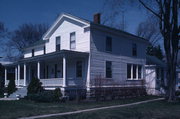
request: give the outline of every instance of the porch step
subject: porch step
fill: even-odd
[[[24,98],[27,94],[27,87],[18,87],[16,91],[8,97],[11,98],[17,98],[16,94],[17,95],[21,96],[20,97],[20,98]]]

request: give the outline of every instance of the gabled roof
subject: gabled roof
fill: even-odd
[[[74,16],[71,15],[66,13],[62,13],[62,15],[61,13],[55,22],[54,22],[48,30],[43,36],[43,40],[44,40],[48,39],[51,35],[58,27],[63,21],[63,20],[67,19],[65,20],[72,20],[78,23],[80,24],[78,25],[85,26],[90,25],[90,21],[84,19]]]

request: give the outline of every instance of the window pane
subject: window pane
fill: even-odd
[[[82,77],[82,61],[77,61],[76,64],[76,77]]]
[[[106,61],[106,78],[112,78],[112,62],[110,61]]]
[[[135,80],[136,76],[136,65],[133,65],[133,77]]]
[[[141,79],[142,71],[142,66],[140,64],[138,67],[138,78]]]
[[[112,38],[110,37],[106,37],[106,51],[112,51]]]
[[[127,78],[131,78],[131,64],[127,64]]]

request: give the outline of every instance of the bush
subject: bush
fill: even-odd
[[[62,97],[62,94],[60,89],[58,88],[54,89],[56,90],[45,90],[41,92],[39,92],[35,94],[36,93],[32,94],[28,94],[27,99],[32,100],[38,102],[55,102],[60,101],[60,97]]]
[[[27,95],[32,94],[36,94],[42,92],[43,90],[42,84],[39,79],[35,78],[32,78],[32,79],[29,85],[28,86],[27,91]]]
[[[16,88],[15,81],[16,80],[13,79],[9,80],[9,85],[8,83],[7,91],[8,95],[9,95],[16,91],[17,89]]]
[[[176,91],[175,94],[176,96],[180,96],[180,91]]]

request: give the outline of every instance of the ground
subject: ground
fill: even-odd
[[[82,102],[78,103],[74,102],[58,103],[38,103],[30,101],[25,100],[13,101],[0,101],[0,119],[5,119],[23,117],[52,113],[57,113],[62,112],[73,111],[83,109],[113,105],[116,105],[130,103],[144,100],[156,98],[157,97],[147,96],[145,97],[133,98],[129,99],[125,99],[109,101],[99,102]],[[167,118],[179,119],[180,117],[180,102],[174,103],[168,103],[164,101],[156,101],[158,102],[153,102],[145,104],[136,105],[136,106],[118,108],[114,109],[110,109],[92,112],[89,112],[78,114],[66,116],[62,116],[61,118],[68,119],[89,119],[93,118],[100,119],[126,119],[124,118],[133,119],[147,118],[148,119],[155,118],[169,119]],[[52,119],[59,118],[61,117],[51,117]]]

